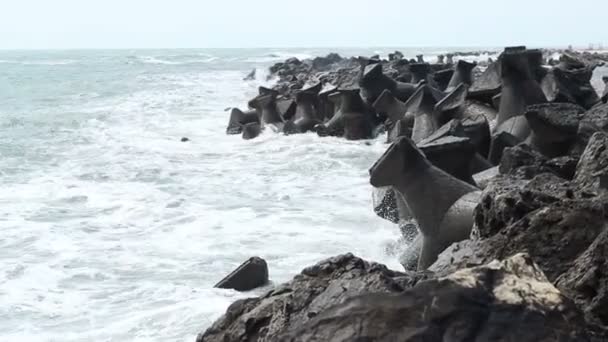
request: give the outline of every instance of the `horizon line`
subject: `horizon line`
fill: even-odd
[[[8,48],[0,47],[0,51],[53,51],[100,50],[242,50],[265,49],[385,49],[389,48],[415,49],[500,49],[510,46],[517,46],[513,44],[508,44],[504,45],[456,45],[450,46],[430,45],[426,46],[402,45],[362,46],[277,46],[255,47],[30,47]],[[547,49],[565,49],[571,46],[576,49],[582,49],[597,48],[599,44],[588,45],[583,47],[578,45],[546,45],[524,44],[518,44],[525,46]]]

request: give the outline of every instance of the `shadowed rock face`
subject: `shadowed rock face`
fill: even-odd
[[[393,272],[382,265],[367,262],[350,254],[346,254],[325,260],[311,267],[305,269],[290,282],[279,285],[271,291],[260,297],[236,301],[228,308],[226,314],[220,318],[209,328],[197,338],[197,342],[254,341],[281,341],[280,336],[297,329],[311,319],[333,306],[341,303],[349,297],[373,292],[398,293],[413,286],[421,279],[422,275]]]
[[[396,97],[402,101],[407,101],[411,95],[416,91],[416,84],[398,82],[383,73],[382,64],[379,63],[366,66],[360,79],[359,83],[361,90],[361,97],[370,104],[374,103],[384,90],[389,90]]]
[[[547,76],[543,79],[542,86],[544,92],[547,98],[550,102],[567,102],[577,104],[587,109],[591,108],[600,100],[595,90],[591,84],[591,80],[593,72],[593,67],[585,66],[578,68],[572,68],[559,66],[552,69]]]
[[[435,90],[428,86],[424,85],[419,88],[406,103],[406,111],[405,116],[414,117],[414,124],[412,130],[412,138],[416,143],[426,138],[436,131],[440,126],[437,112],[435,110],[435,106],[439,100],[441,95]]]
[[[242,126],[242,138],[245,140],[249,140],[253,139],[257,137],[261,134],[262,129],[261,125],[257,122],[253,122]]]
[[[320,136],[332,135],[341,136],[349,140],[369,139],[373,137],[374,126],[373,115],[360,97],[359,89],[345,89],[338,92],[340,107],[332,119],[325,124],[316,126],[315,129]]]
[[[512,52],[506,49],[501,58],[502,93],[501,97],[499,115],[498,113],[497,124],[499,126],[511,118],[523,115],[527,106],[547,102],[546,98],[530,69],[527,53],[518,51]]]
[[[469,93],[465,84],[461,84],[454,89],[454,90],[444,97],[436,104],[435,109],[439,116],[440,123],[444,124],[453,119],[477,118],[481,115],[484,116],[491,128],[494,128],[496,119],[498,114],[492,107],[478,101],[467,99]]]
[[[412,74],[411,84],[412,83],[418,83],[421,81],[429,82],[430,81],[431,67],[428,63],[415,63],[409,65],[409,69]]]
[[[284,122],[277,108],[276,97],[276,93],[270,93],[268,94],[262,94],[251,101],[250,104],[252,107],[256,109],[259,117],[259,121],[262,129],[269,125],[277,126],[282,126],[283,122]]]
[[[527,108],[525,116],[532,131],[527,141],[534,148],[543,154],[549,157],[557,157],[567,154],[576,139],[580,121],[584,114],[585,110],[578,105],[565,103],[561,104],[557,103],[551,103],[549,104],[534,105]]]
[[[472,185],[476,185],[473,179],[472,162],[475,155],[475,148],[470,139],[462,137],[446,136],[430,140],[424,140],[418,145],[420,149],[431,163],[435,166],[453,176]]]
[[[378,113],[386,114],[388,120],[393,124],[399,120],[403,119],[406,110],[405,103],[396,98],[389,90],[382,91],[382,93],[374,103],[373,106],[374,110]]]
[[[255,123],[259,122],[258,114],[256,110],[252,110],[244,112],[237,108],[233,108],[231,111],[228,125],[226,131],[226,133],[230,135],[237,134],[241,134],[243,130],[243,125],[251,123]]]
[[[548,281],[541,271],[526,254],[518,254],[502,262],[496,261],[482,267],[461,270],[447,277],[421,283],[413,289],[400,294],[368,294],[352,298],[328,310],[286,336],[281,340],[294,342],[333,341],[488,341],[548,342],[553,341],[588,341],[583,316],[576,306]]]
[[[475,67],[477,63],[471,63],[463,60],[459,60],[455,67],[455,71],[446,89],[447,92],[453,91],[457,87],[462,84],[469,86],[473,83],[472,78],[472,71]]]
[[[313,130],[314,127],[322,122],[318,110],[320,103],[318,96],[315,92],[309,91],[301,91],[296,96],[297,109],[293,121],[288,122],[285,124],[284,131],[286,134],[305,133]]]
[[[481,76],[473,81],[473,83],[469,89],[469,97],[492,105],[492,98],[501,92],[502,83],[501,78],[501,70],[500,61],[491,63]]]

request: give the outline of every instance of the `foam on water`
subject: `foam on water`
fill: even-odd
[[[13,82],[9,88],[0,83],[0,219],[0,341],[191,341],[236,299],[262,293],[264,289],[244,294],[211,288],[216,282],[250,256],[258,255],[267,259],[273,283],[285,282],[307,265],[346,251],[399,268],[395,258],[384,253],[385,246],[398,238],[398,228],[377,218],[372,211],[367,169],[386,148],[382,141],[354,142],[331,138],[322,139],[312,134],[285,136],[270,133],[249,142],[224,134],[227,117],[224,107],[243,104],[255,94],[258,82],[241,80],[253,67],[263,71],[269,64],[247,61],[265,52],[209,52],[209,56],[180,56],[175,51],[157,52],[49,52],[45,60],[64,58],[78,62],[59,69],[41,66],[34,70],[19,64],[1,64],[0,69]],[[216,57],[221,60],[211,64],[129,64],[129,55],[168,61]],[[16,56],[4,52],[0,59],[15,60]],[[182,135],[192,140],[181,144]]]

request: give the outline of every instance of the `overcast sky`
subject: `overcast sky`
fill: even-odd
[[[608,0],[581,0],[564,2],[560,0],[353,0],[163,0],[3,0],[0,12],[0,49],[25,48],[132,48],[289,47],[329,47],[432,46],[500,46],[518,44],[537,46],[565,46],[571,44],[585,47],[590,43],[608,45]]]

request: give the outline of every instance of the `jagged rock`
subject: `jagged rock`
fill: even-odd
[[[497,208],[493,210],[485,210],[485,213],[495,213],[494,217],[486,215],[484,222],[495,219],[494,227],[485,227],[476,222],[481,235],[495,233],[486,239],[456,243],[442,253],[435,264],[428,269],[439,275],[446,275],[464,267],[481,264],[497,258],[503,258],[514,253],[528,251],[552,281],[571,268],[574,262],[606,227],[608,203],[604,197],[584,198],[585,194],[579,194],[569,191],[565,185],[552,183],[537,191],[522,191],[509,203],[503,204],[521,218],[507,218],[514,223],[504,222],[508,215]],[[456,256],[453,251],[466,251]],[[503,201],[514,197],[508,195]]]
[[[592,136],[583,154],[580,159],[574,179],[575,182],[581,187],[589,189],[600,189],[600,177],[608,175],[608,135],[602,132],[598,132]]]
[[[313,69],[319,71],[325,70],[333,65],[342,61],[343,59],[339,54],[335,53],[331,53],[324,57],[317,57],[313,59],[312,64]]]
[[[305,269],[290,282],[277,286],[275,289],[260,297],[236,301],[228,308],[227,312],[202,334],[198,335],[197,342],[281,341],[280,336],[298,328],[317,315],[353,296],[376,292],[399,293],[416,284],[423,276],[419,274],[408,274],[391,271],[383,265],[367,262],[350,254],[346,254],[325,260],[311,267]]]
[[[579,127],[577,141],[571,152],[573,154],[582,154],[593,134],[599,131],[608,132],[608,104],[600,104],[585,113],[579,124]]]
[[[549,159],[533,149],[530,145],[520,144],[517,146],[506,148],[502,156],[501,162],[499,167],[500,173],[505,174],[515,175],[520,178],[526,179],[530,179],[539,174],[550,172],[558,176],[569,180],[573,178],[574,174],[573,169],[578,161],[576,158],[567,156]]]
[[[580,122],[584,115],[585,109],[575,104],[563,103],[547,103],[543,104],[530,106],[526,109],[525,115],[531,129],[531,133],[527,141],[533,147],[544,155],[550,157],[557,157],[567,154],[576,140]]]
[[[592,322],[596,322],[604,326],[608,326],[608,229],[605,229],[588,248],[576,259],[571,268],[557,279],[556,284],[563,292],[573,298],[579,306],[584,309],[587,319]]]
[[[578,104],[587,109],[589,109],[599,101],[598,95],[590,83],[594,67],[582,65],[572,66],[564,66],[560,64],[551,71],[547,75],[542,82],[543,91],[550,102],[568,102]]]
[[[268,267],[266,262],[264,259],[257,257],[252,257],[215,285],[216,288],[229,289],[233,289],[239,291],[249,291],[264,285],[268,282]]]
[[[552,285],[531,258],[524,254],[519,254],[501,262],[494,261],[485,266],[459,271],[447,277],[423,282],[412,289],[401,294],[371,294],[358,296],[328,310],[281,338],[280,340],[294,342],[339,341],[463,341],[515,341],[524,342],[589,341],[583,315],[573,302]]]

